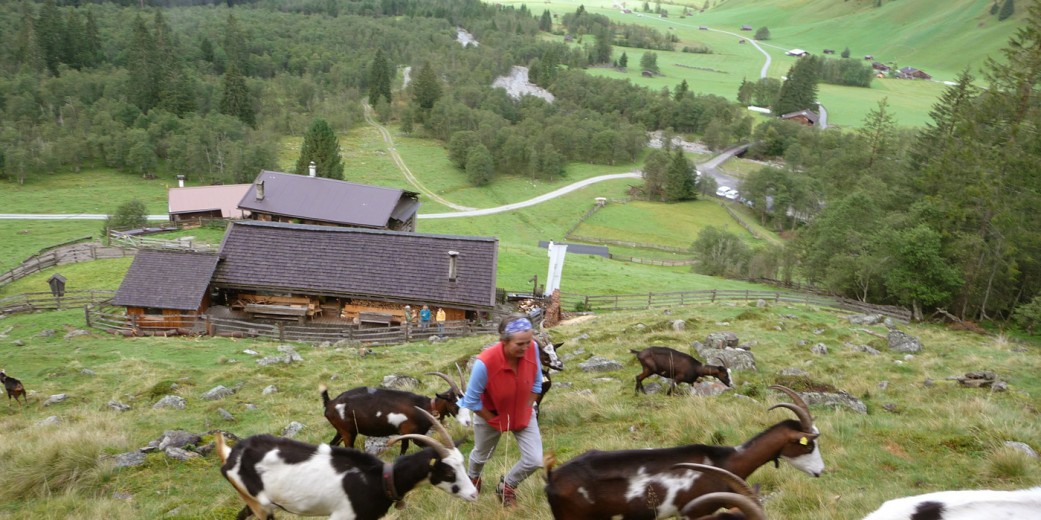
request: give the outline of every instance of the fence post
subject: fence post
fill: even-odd
[[[89,329],[90,328],[92,327],[90,311],[90,305],[88,304],[84,306],[85,317],[86,325]]]
[[[653,298],[653,292],[649,292],[648,295],[648,305],[647,303],[648,308],[650,308],[652,304]]]
[[[619,299],[618,295],[615,295],[615,301],[614,310],[619,310]]]
[[[279,341],[284,343],[285,339],[285,336],[284,323],[278,321],[277,325]]]
[[[710,302],[714,303],[716,299],[716,289],[713,289],[711,295],[711,297]]]
[[[584,303],[583,307],[584,311],[591,311],[591,308],[589,302],[589,296],[585,294],[584,299]]]
[[[779,303],[779,299],[780,297],[779,293],[775,293],[775,304]]]

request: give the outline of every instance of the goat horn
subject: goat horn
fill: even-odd
[[[395,436],[389,439],[386,446],[390,446],[404,439],[412,439],[417,442],[422,442],[435,450],[439,457],[443,459],[449,457],[450,453],[446,447],[439,441],[426,435],[416,434],[403,434],[405,435]]]
[[[451,447],[455,447],[452,437],[444,426],[426,410],[420,407],[414,407],[427,417],[431,422],[435,430],[436,431],[443,436],[444,442],[441,443],[444,448],[447,449]]]
[[[813,433],[813,421],[809,414],[805,409],[801,408],[794,404],[790,403],[779,403],[769,408],[768,411],[777,408],[786,408],[792,410],[797,415],[800,420],[802,430],[806,433]]]
[[[765,513],[760,505],[754,500],[743,495],[729,492],[713,492],[698,497],[687,504],[683,509],[681,516],[688,517],[692,514],[694,510],[704,507],[737,507],[745,516],[746,520],[766,520]],[[715,516],[709,516],[701,518],[715,518]]]
[[[460,386],[464,394],[465,393],[467,384],[467,380],[464,376],[463,371],[458,363],[455,363],[456,367],[459,374],[460,380]]]
[[[440,377],[444,379],[449,384],[454,395],[463,395],[459,388],[456,384],[450,377],[443,373],[439,372],[428,372],[424,375],[432,375]]]
[[[690,468],[706,474],[711,473],[728,483],[730,488],[734,491],[748,497],[758,501],[757,493],[751,488],[745,480],[729,471],[725,469],[714,466],[695,463],[680,463],[672,465],[674,468],[681,467]]]
[[[787,387],[780,385],[772,385],[767,388],[779,391],[786,394],[791,397],[795,404],[802,408],[808,412],[809,410],[808,406],[799,394],[793,390]]]

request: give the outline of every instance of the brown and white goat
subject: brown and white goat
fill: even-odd
[[[631,353],[635,354],[642,367],[642,372],[636,376],[636,384],[634,392],[646,392],[643,387],[642,381],[651,375],[657,375],[670,379],[671,383],[667,394],[671,395],[677,384],[682,383],[692,384],[701,377],[710,376],[714,377],[729,387],[732,386],[730,369],[724,366],[706,365],[689,355],[667,347],[653,346],[640,351],[630,349]]]
[[[276,509],[303,516],[328,516],[330,520],[373,520],[383,517],[394,502],[402,500],[404,495],[424,480],[450,494],[468,501],[475,501],[479,494],[467,475],[463,456],[453,443],[447,432],[433,417],[428,417],[445,440],[441,442],[428,436],[411,434],[392,438],[390,443],[412,439],[429,447],[419,452],[400,456],[392,463],[387,463],[375,456],[356,450],[322,444],[317,446],[290,439],[266,435],[251,436],[229,449],[221,432],[216,433],[217,451],[222,461],[221,472],[247,504],[238,514],[237,519],[243,520],[253,515],[262,520],[273,520]],[[427,414],[426,410],[418,409],[417,413]]]
[[[342,393],[330,400],[327,387],[323,384],[320,388],[326,418],[337,432],[328,444],[353,447],[358,434],[369,436],[384,436],[411,434],[425,434],[433,425],[430,414],[436,413],[442,420],[446,416],[454,416],[460,412],[456,401],[463,395],[458,386],[445,374],[438,372],[427,373],[446,379],[450,386],[450,391],[437,394],[432,398],[405,391],[368,387],[355,388]],[[409,441],[406,437],[401,444],[401,455],[408,450]],[[428,414],[418,414],[414,408],[424,409]]]
[[[817,477],[824,471],[824,463],[816,440],[819,435],[804,401],[792,390],[779,386],[770,386],[789,395],[796,403],[779,403],[769,409],[784,407],[794,412],[799,420],[785,420],[770,427],[739,446],[717,446],[696,444],[669,448],[611,451],[588,451],[572,459],[555,470],[547,463],[547,483],[545,489],[555,520],[591,520],[616,518],[637,519],[665,518],[682,512],[695,498],[713,492],[726,491],[726,482],[690,469],[673,468],[678,463],[697,463],[723,468],[744,479],[769,462],[784,459],[801,471]],[[708,505],[689,509],[687,513],[693,518],[712,514],[715,510]]]
[[[713,475],[726,482],[732,490],[731,492],[714,492],[699,496],[686,505],[679,515],[682,520],[766,520],[765,512],[762,506],[758,493],[743,479],[724,469],[709,465],[689,463],[683,463],[673,466],[690,468],[702,473]],[[726,508],[726,511],[698,517],[691,516],[693,511],[698,511],[707,508]]]
[[[27,404],[26,392],[23,385],[20,380],[6,375],[5,370],[0,370],[0,379],[9,398],[8,402],[10,407],[10,399],[13,398],[18,404],[22,405],[22,403],[18,401],[18,397],[21,396],[23,401]]]

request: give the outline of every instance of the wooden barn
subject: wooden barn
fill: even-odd
[[[247,219],[263,221],[406,231],[415,231],[417,214],[419,206],[418,193],[397,189],[358,184],[340,180],[262,170],[238,204],[238,208],[247,212]]]
[[[209,305],[208,290],[210,281],[218,262],[218,256],[213,253],[149,250],[145,249],[138,252],[112,301],[113,305],[126,307],[126,312],[137,329],[175,329],[193,326],[195,316],[204,313]]]
[[[905,67],[898,70],[897,76],[902,79],[914,79],[931,80],[932,76],[918,69],[911,67]]]
[[[247,221],[234,222],[228,229],[219,253],[220,259],[212,280],[221,303],[256,318],[349,323],[364,325],[394,325],[403,323],[403,307],[409,304],[416,313],[425,304],[434,312],[439,306],[445,309],[448,321],[476,319],[493,311],[496,287],[498,241],[494,238],[436,235],[341,227]]]
[[[803,110],[781,115],[781,119],[793,121],[808,126],[815,126],[818,124],[820,117],[816,112],[809,110]]]
[[[168,192],[168,212],[170,221],[181,221],[195,219],[238,219],[243,217],[243,211],[238,208],[238,204],[251,186],[250,184],[235,184],[233,185],[224,185],[170,188]]]

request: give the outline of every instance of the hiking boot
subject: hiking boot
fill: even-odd
[[[496,494],[502,502],[503,507],[510,508],[515,507],[517,501],[515,488],[506,483],[505,482],[504,477],[502,477],[496,488]]]
[[[482,484],[482,480],[480,476],[476,477],[470,477],[470,479],[473,484],[477,490],[478,493],[482,492],[481,491]]]

